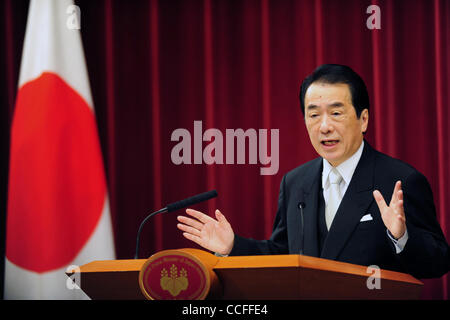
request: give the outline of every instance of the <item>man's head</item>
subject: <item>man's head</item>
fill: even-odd
[[[306,125],[311,142],[316,151],[332,165],[337,166],[346,160],[355,153],[361,143],[368,124],[369,99],[366,87],[363,81],[351,68],[340,65],[322,65],[303,81],[300,91],[300,102]]]

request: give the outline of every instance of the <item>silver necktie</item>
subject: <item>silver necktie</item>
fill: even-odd
[[[327,229],[329,230],[332,223],[341,201],[340,186],[341,180],[342,182],[342,177],[336,169],[333,167],[329,174],[329,179],[330,185],[328,201],[325,211],[325,216]]]

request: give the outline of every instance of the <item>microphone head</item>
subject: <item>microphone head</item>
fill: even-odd
[[[302,189],[299,195],[299,199],[298,197],[299,200],[298,205],[297,205],[299,209],[304,209],[306,207],[306,203],[304,201],[304,192]]]
[[[194,204],[208,200],[217,196],[218,195],[216,190],[212,190],[210,191],[196,195],[186,199],[170,204],[167,207],[167,211],[169,212],[184,208],[190,206]]]

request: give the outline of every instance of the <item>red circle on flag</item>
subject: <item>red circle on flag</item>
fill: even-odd
[[[6,256],[13,263],[23,268],[40,273],[60,268],[70,263],[82,249],[94,231],[101,216],[106,194],[106,186],[103,166],[95,119],[93,112],[84,99],[56,74],[45,72],[40,77],[23,85],[18,92],[11,133],[10,171],[9,182],[7,228]]]

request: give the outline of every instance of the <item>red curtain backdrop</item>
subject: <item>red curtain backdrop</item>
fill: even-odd
[[[83,1],[75,1],[81,10],[81,29],[106,169],[118,258],[130,258],[134,255],[136,233],[141,220],[148,214],[171,202],[215,188],[220,197],[194,208],[210,212],[218,208],[225,214],[237,233],[243,236],[262,239],[270,236],[277,205],[279,182],[287,171],[317,156],[310,144],[298,102],[299,87],[303,78],[322,63],[348,64],[366,80],[371,100],[368,142],[381,151],[410,163],[427,177],[433,189],[438,218],[448,241],[450,237],[450,199],[447,185],[450,180],[449,150],[450,29],[450,1],[441,0],[401,1],[271,0],[221,1],[216,0],[146,1]],[[260,175],[261,164],[245,164],[173,164],[170,151],[178,143],[170,140],[172,132],[178,128],[186,128],[194,140],[194,122],[202,120],[203,131],[215,127],[225,135],[226,129],[279,129],[279,172],[271,176]],[[9,149],[9,131],[13,113],[28,6],[28,1],[5,0],[0,3],[0,82],[1,200],[6,202]],[[176,226],[176,212],[155,217],[143,230],[140,257],[148,256],[158,250],[196,246],[183,238]],[[423,297],[429,299],[449,299],[449,275],[440,279],[426,280]],[[369,30],[366,25],[367,6],[377,4],[381,10],[381,30]],[[2,245],[4,249],[4,228],[6,205],[2,203]]]

